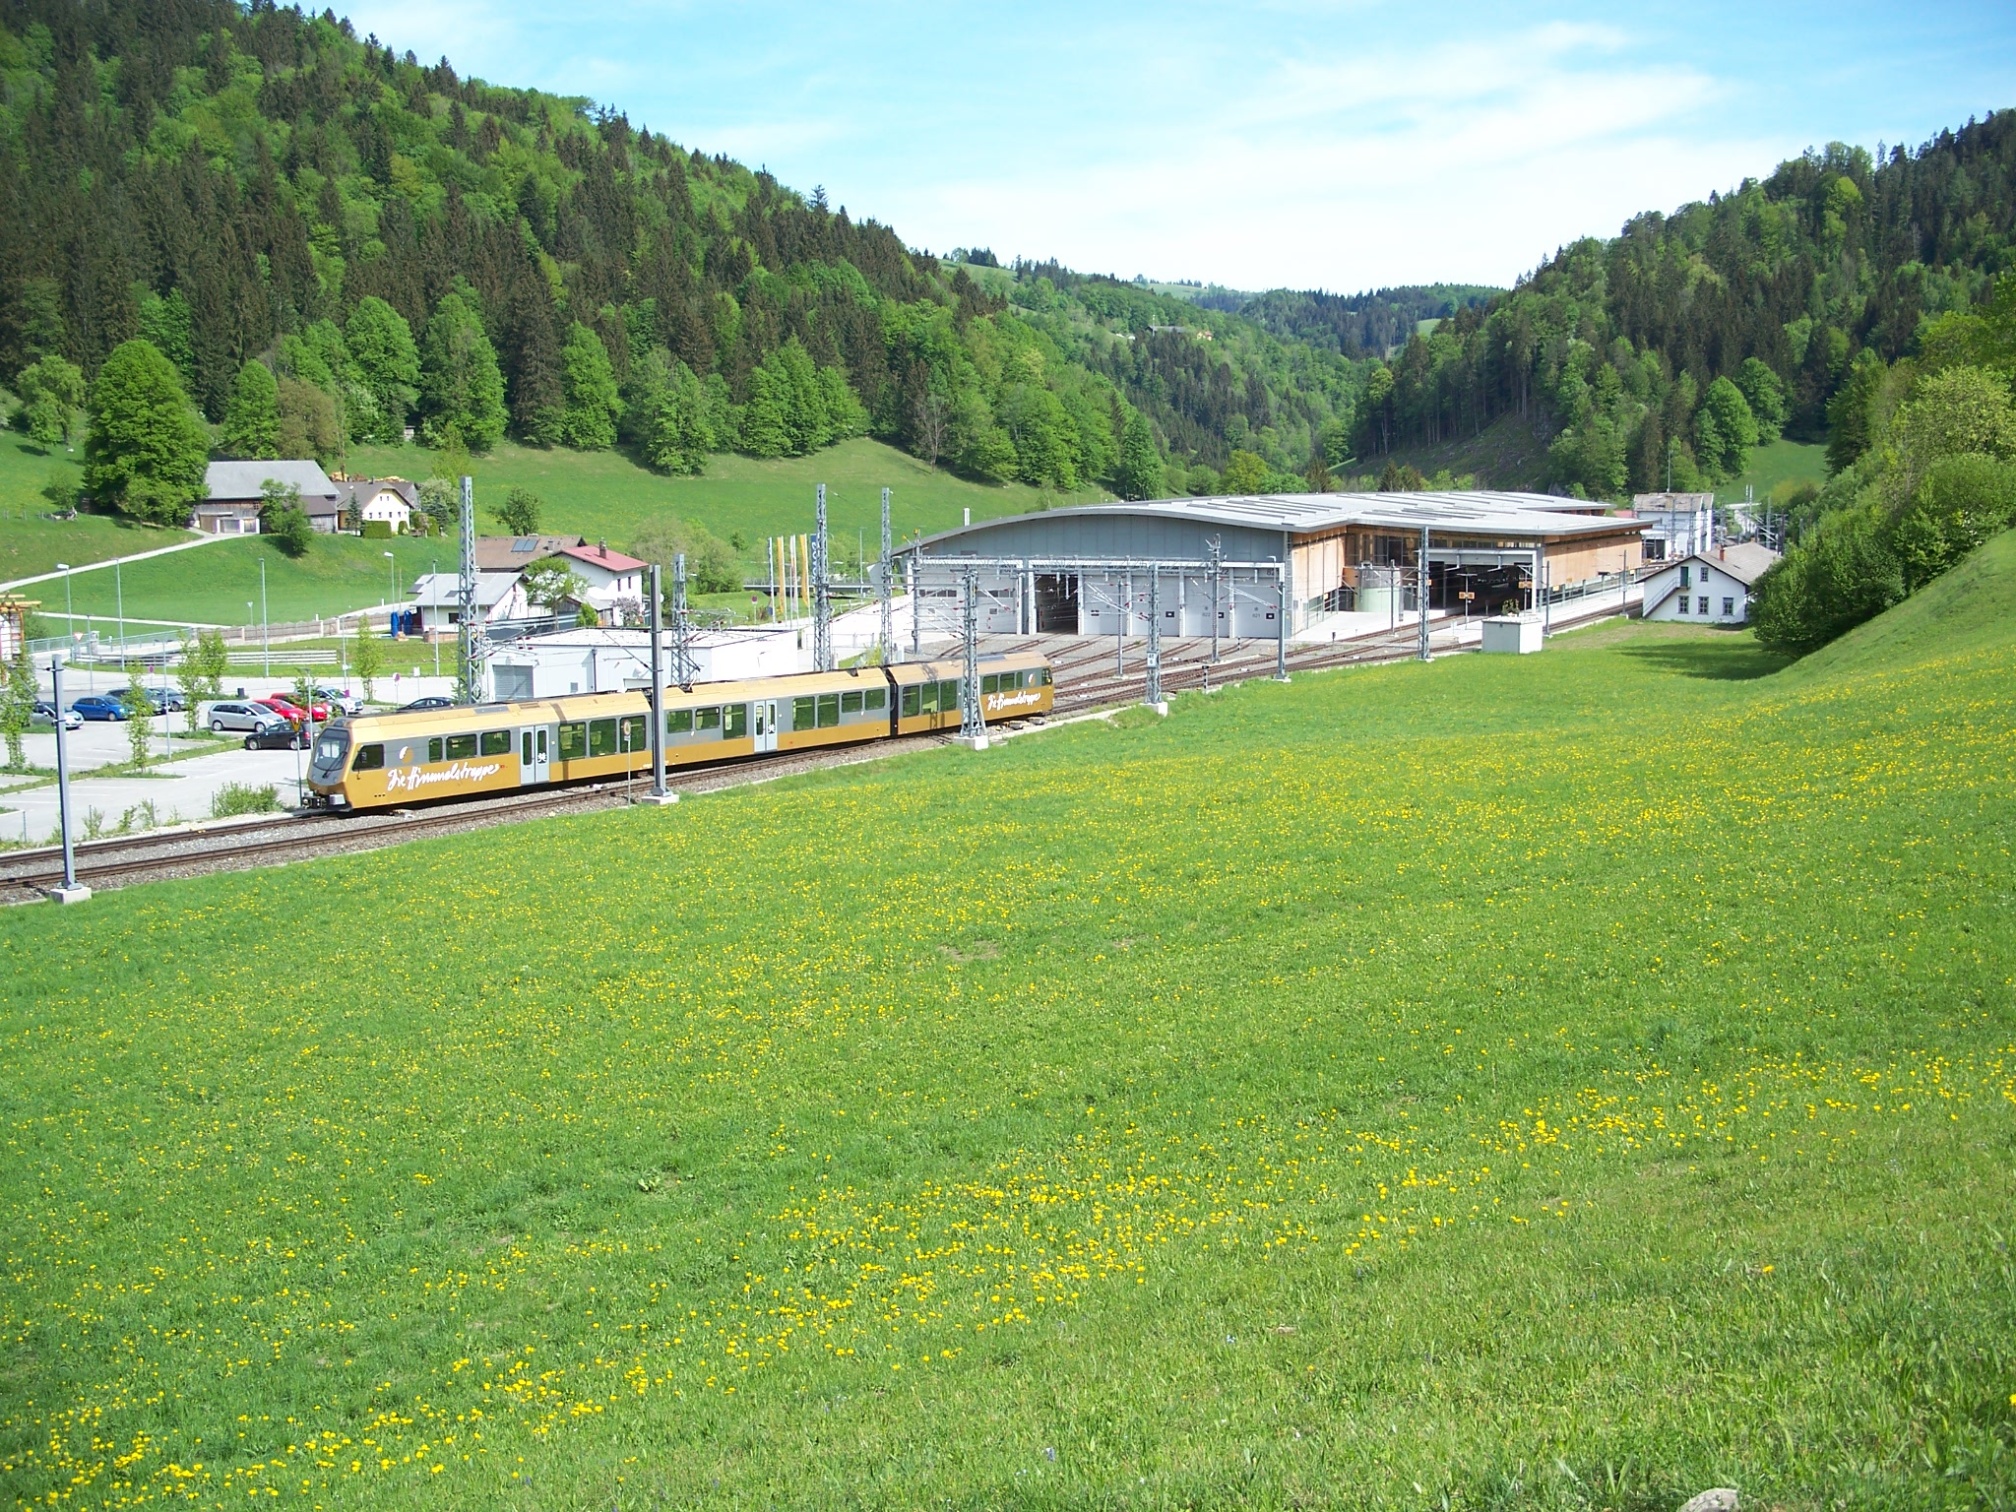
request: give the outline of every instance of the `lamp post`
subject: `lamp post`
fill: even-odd
[[[388,606],[398,598],[395,554],[390,549],[380,553],[388,563],[388,579],[389,591]]]
[[[66,601],[66,633],[74,637],[74,627],[71,623],[74,617],[73,610],[71,579],[72,568],[70,564],[58,562],[55,567],[64,574]]]
[[[67,753],[67,742],[61,688],[61,675],[64,663],[64,656],[59,652],[51,659],[52,701],[54,706],[59,802],[59,821],[63,859],[63,883],[49,893],[57,902],[66,904],[84,901],[91,896],[90,889],[79,885],[75,874],[72,818]]]
[[[264,676],[269,679],[271,675],[270,660],[270,623],[267,606],[266,568],[264,555],[260,559],[260,616],[262,635],[262,652],[264,667]]]

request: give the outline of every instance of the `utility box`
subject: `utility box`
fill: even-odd
[[[1482,650],[1489,653],[1529,654],[1543,649],[1543,625],[1535,620],[1512,617],[1495,617],[1482,620]]]

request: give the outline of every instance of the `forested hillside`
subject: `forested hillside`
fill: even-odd
[[[667,471],[698,471],[713,450],[794,455],[865,430],[972,475],[1068,488],[1096,481],[1133,494],[1211,481],[1236,448],[1299,468],[1323,426],[1347,411],[1353,370],[1340,356],[1280,342],[1249,322],[1115,284],[1066,290],[1035,272],[982,288],[963,270],[908,252],[894,231],[720,157],[702,157],[585,101],[491,86],[398,54],[332,16],[226,0],[0,0],[0,382],[52,356],[91,380],[121,342],[143,337],[166,356],[189,395],[241,455],[284,443],[330,456],[355,439],[396,439],[404,427],[480,450],[502,436],[587,449],[624,443]],[[46,366],[24,388],[50,388]]]
[[[1636,216],[1616,239],[1578,241],[1488,307],[1463,309],[1371,373],[1354,436],[1363,455],[1470,434],[1508,413],[1554,435],[1549,468],[1552,485],[1610,497],[1666,485],[1688,487],[1737,472],[1746,447],[1780,432],[1815,441],[1829,432],[1829,406],[1862,352],[1887,363],[1914,350],[1923,320],[1979,301],[2016,246],[2016,114],[2004,111],[1937,137],[1915,152],[1891,148],[1881,160],[1838,144],[1780,165],[1769,177],[1668,214]]]
[[[1436,285],[1345,296],[1280,290],[1236,299],[1079,275],[1054,263],[938,259],[909,250],[894,230],[724,158],[697,154],[587,101],[489,85],[269,0],[0,0],[0,380],[21,400],[15,419],[45,437],[72,436],[87,396],[116,395],[131,409],[122,459],[93,409],[90,484],[107,502],[167,519],[200,472],[184,453],[320,455],[403,434],[479,452],[507,435],[539,447],[623,449],[663,472],[704,472],[709,454],[800,455],[865,432],[972,478],[1126,494],[1330,486],[1335,477],[1377,472],[1393,449],[1441,445],[1499,422],[1531,428],[1550,487],[1604,497],[1734,477],[1760,440],[1825,437],[1854,374],[1913,354],[1924,320],[1972,306],[2009,261],[2016,228],[2016,125],[2002,112],[1906,152],[1828,147],[1706,202],[1635,218],[1616,239],[1575,242],[1509,292]],[[136,338],[136,348],[105,383],[107,359]],[[179,393],[213,429],[182,422]]]

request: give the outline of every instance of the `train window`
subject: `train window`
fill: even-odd
[[[793,713],[792,728],[795,731],[814,728],[816,700],[811,697],[800,697],[793,700]]]
[[[1041,686],[1051,686],[1052,682],[1052,678],[1050,669],[1046,667],[1038,670],[1037,676],[1039,677]]]
[[[938,685],[938,694],[937,707],[940,713],[958,713],[960,706],[958,681],[941,681]]]
[[[820,729],[838,726],[840,713],[840,696],[836,694],[824,694],[817,697],[817,724]]]
[[[445,738],[445,758],[449,760],[462,760],[472,758],[477,754],[478,740],[476,733],[451,735]]]
[[[921,714],[921,688],[915,684],[901,688],[901,718],[915,718]]]
[[[590,721],[588,727],[588,756],[593,757],[609,756],[617,753],[617,721],[613,717]]]
[[[621,749],[625,751],[636,751],[645,749],[648,744],[648,718],[643,715],[622,716],[620,723],[619,738]]]
[[[693,712],[689,709],[668,710],[665,717],[666,723],[667,735],[690,734],[693,728]]]
[[[1000,674],[983,674],[981,690],[983,695],[991,695],[1000,692]]]
[[[431,763],[443,761],[443,739],[439,737],[431,737],[428,742],[428,749],[427,760]]]
[[[747,733],[748,706],[744,704],[736,704],[723,707],[722,735],[724,739],[736,739],[745,737]]]
[[[383,744],[374,743],[360,746],[357,751],[351,767],[352,771],[363,771],[382,770],[386,762]]]
[[[480,754],[487,756],[505,755],[509,754],[511,743],[511,733],[507,730],[484,731],[480,738]]]
[[[887,708],[887,687],[872,687],[864,691],[864,708],[871,712],[878,712]]]
[[[860,714],[863,708],[863,693],[859,691],[849,691],[841,694],[841,715]]]
[[[521,733],[521,754],[520,759],[522,764],[529,766],[533,758],[532,748],[533,740],[532,732],[528,730]]]
[[[558,730],[558,757],[563,760],[581,759],[587,752],[587,727],[584,722],[562,723]]]
[[[694,710],[694,730],[699,731],[711,731],[719,728],[721,721],[721,711],[719,707],[708,707]]]

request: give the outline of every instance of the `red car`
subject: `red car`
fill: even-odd
[[[272,709],[293,723],[298,724],[304,723],[311,719],[318,724],[328,722],[332,716],[330,707],[326,702],[316,701],[310,709],[305,710],[286,695],[276,694],[255,699],[250,701]]]

